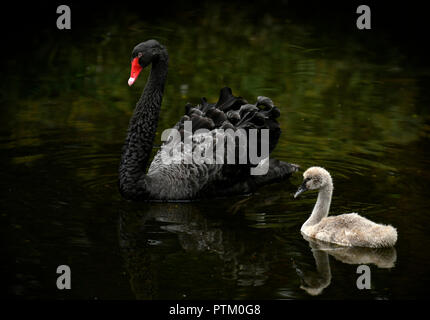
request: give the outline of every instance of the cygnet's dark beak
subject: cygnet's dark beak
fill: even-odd
[[[306,187],[306,182],[309,180],[304,180],[302,184],[297,191],[294,196],[294,198],[297,198],[299,195],[308,190],[307,185]]]

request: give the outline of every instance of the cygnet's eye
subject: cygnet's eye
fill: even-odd
[[[310,187],[312,183],[312,179],[309,177],[307,178],[306,179],[305,177],[304,182],[308,189]]]
[[[316,176],[314,177],[313,178],[313,183],[316,185],[321,184],[322,180],[320,176]]]

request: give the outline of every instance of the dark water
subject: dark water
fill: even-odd
[[[394,47],[381,55],[356,39],[335,38],[318,31],[316,27],[299,25],[288,20],[262,14],[258,25],[251,23],[245,14],[237,13],[227,24],[215,7],[206,15],[184,14],[183,21],[145,22],[132,15],[118,15],[107,24],[96,25],[78,36],[69,33],[60,39],[45,38],[41,46],[32,48],[31,68],[18,57],[9,60],[1,86],[0,152],[1,220],[1,269],[7,294],[22,298],[149,299],[316,299],[310,292],[322,299],[389,299],[429,297],[427,288],[430,283],[428,188],[430,177],[427,169],[430,161],[429,69],[404,66],[405,57]],[[331,172],[335,186],[331,214],[356,212],[376,222],[391,224],[398,229],[399,239],[394,251],[348,251],[326,250],[302,238],[300,228],[312,209],[317,194],[310,192],[297,201],[291,198],[301,181],[301,172],[288,181],[263,188],[251,196],[183,203],[133,203],[122,200],[117,189],[117,167],[127,125],[149,70],[144,71],[133,88],[127,86],[130,53],[134,44],[155,37],[169,49],[170,65],[156,143],[162,130],[173,126],[182,114],[186,102],[197,103],[202,95],[215,102],[221,87],[229,85],[234,93],[252,101],[259,95],[269,96],[281,110],[280,120],[283,133],[273,157],[300,165],[304,169],[313,165],[323,166]],[[70,265],[72,272],[72,290],[59,291],[56,287],[56,267],[63,264]],[[372,274],[370,290],[358,290],[356,286],[358,264],[369,264]]]

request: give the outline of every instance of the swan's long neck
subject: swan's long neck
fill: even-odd
[[[153,143],[155,137],[162,100],[165,81],[167,76],[168,66],[168,56],[166,50],[152,64],[151,72],[142,94],[136,105],[133,115],[130,121],[126,140],[123,147],[123,151],[120,166],[120,177],[119,181],[121,194],[126,198],[131,199],[138,199],[145,198],[149,195],[150,189],[150,181],[146,175],[146,170],[151,154]]]
[[[330,180],[326,185],[319,190],[317,201],[314,207],[311,215],[307,221],[303,224],[302,229],[306,227],[314,225],[320,222],[323,218],[327,217],[329,212],[332,196],[333,189],[333,185]]]

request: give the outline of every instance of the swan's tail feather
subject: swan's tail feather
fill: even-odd
[[[233,97],[231,88],[227,87],[225,87],[220,90],[220,95],[215,107],[223,109],[222,108],[222,106],[233,99],[234,99],[234,95]]]
[[[227,87],[225,87],[221,89],[220,94],[218,101],[215,106],[215,108],[222,110],[224,112],[226,112],[232,109],[236,109],[240,107],[242,105],[247,103],[247,101],[241,97],[237,97],[233,96],[231,88]]]
[[[372,243],[373,247],[379,248],[392,247],[396,244],[398,235],[397,234],[397,229],[390,225],[381,225],[383,226],[378,225],[376,229],[375,227],[375,232],[374,239],[372,239],[368,242]],[[376,241],[374,240],[377,239]]]

